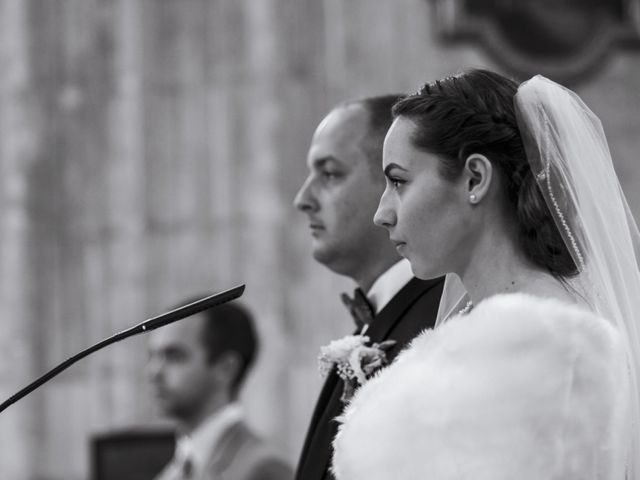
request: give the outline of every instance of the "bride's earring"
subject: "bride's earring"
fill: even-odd
[[[465,190],[468,195],[468,200],[470,204],[475,205],[482,201],[482,200],[489,190],[491,185],[493,168],[490,160],[482,154],[472,153],[466,160],[464,168],[465,181],[464,186]]]

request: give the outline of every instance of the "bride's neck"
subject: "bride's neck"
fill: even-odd
[[[486,244],[486,248],[478,248],[463,272],[458,273],[473,303],[477,304],[485,298],[502,293],[527,293],[535,296],[555,298],[572,303],[576,300],[573,296],[560,281],[543,268],[532,263],[517,246],[507,240],[497,243],[495,238]]]

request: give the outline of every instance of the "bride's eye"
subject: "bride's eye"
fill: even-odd
[[[406,173],[406,169],[403,168],[393,163],[391,163],[386,166],[384,170],[384,174],[386,179],[387,185],[391,187],[395,190],[397,190],[407,183],[407,180],[403,177]]]
[[[397,189],[399,188],[406,183],[406,181],[400,178],[393,176],[389,176],[388,178],[388,182],[395,188],[393,189]]]

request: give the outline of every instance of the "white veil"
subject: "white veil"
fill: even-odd
[[[541,76],[536,76],[521,85],[515,98],[516,113],[528,160],[551,213],[579,270],[578,275],[567,282],[592,310],[610,321],[621,333],[629,352],[630,386],[630,444],[617,446],[621,449],[631,448],[626,452],[621,452],[620,458],[627,458],[626,480],[640,480],[640,397],[639,393],[640,357],[640,271],[638,267],[638,254],[640,250],[640,235],[614,170],[606,139],[599,120],[573,92]],[[623,470],[620,479],[626,478]]]
[[[460,279],[455,273],[448,273],[445,277],[445,282],[441,298],[439,302],[439,306],[434,327],[437,328],[449,318],[464,310],[469,301],[469,298],[465,288]]]

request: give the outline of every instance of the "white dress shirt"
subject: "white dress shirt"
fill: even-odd
[[[410,263],[407,259],[402,259],[392,266],[386,271],[378,277],[369,290],[366,295],[374,310],[377,315],[389,302],[414,276],[411,267]]]

